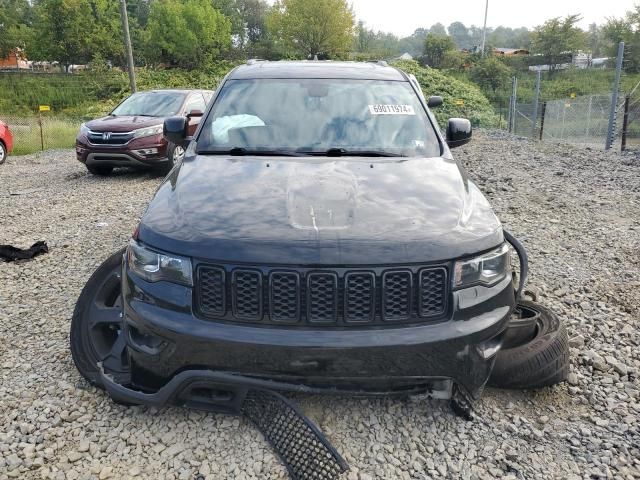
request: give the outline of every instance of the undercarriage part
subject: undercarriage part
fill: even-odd
[[[43,254],[48,253],[48,247],[45,241],[40,241],[35,243],[30,247],[26,249],[17,248],[11,245],[0,245],[0,259],[2,259],[6,262],[10,262],[18,260],[26,260],[34,258],[36,256]]]
[[[322,480],[331,480],[336,479],[349,468],[347,464],[322,433],[292,402],[279,394],[271,391],[257,390],[250,390],[247,394],[241,412],[260,430],[276,452],[286,467],[293,480],[315,479]]]
[[[512,245],[518,255],[520,265],[519,284],[516,290],[516,300],[520,299],[526,283],[528,274],[528,257],[525,248],[519,240],[506,230],[503,230],[504,236],[508,243]]]
[[[464,419],[468,421],[473,420],[473,405],[471,397],[464,392],[458,385],[454,385],[452,396],[450,403],[451,407],[455,414]]]

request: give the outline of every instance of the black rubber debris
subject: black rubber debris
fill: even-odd
[[[316,426],[290,401],[276,392],[259,390],[250,390],[247,395],[242,408],[244,414],[264,435],[288,470],[289,474],[293,480],[335,480],[349,468],[345,461]]]
[[[0,245],[0,258],[6,262],[10,262],[18,260],[28,260],[42,254],[48,253],[49,249],[45,241],[40,241],[35,243],[29,249],[22,249],[9,245]]]

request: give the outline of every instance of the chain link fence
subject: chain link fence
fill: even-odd
[[[8,125],[13,137],[14,148],[12,154],[17,155],[27,154],[49,149],[62,148],[72,148],[82,120],[65,117],[54,116],[45,113],[41,115],[28,117],[22,116],[4,116],[0,114],[0,119]]]
[[[513,118],[510,124],[512,134],[549,142],[563,142],[588,146],[595,148],[604,148],[608,129],[611,101],[611,95],[594,95],[540,102],[537,109],[537,119],[534,126],[535,103],[516,103],[513,110]],[[626,130],[627,145],[636,145],[640,149],[640,102],[629,112]],[[624,118],[624,98],[618,106],[614,132],[614,148],[620,149],[622,133],[625,127]]]
[[[640,151],[640,98],[626,97],[624,106],[621,139],[622,150],[629,150]]]
[[[549,101],[543,105],[544,115],[541,125],[542,133],[540,137],[543,141],[559,141],[603,148],[605,144],[608,128],[611,104],[611,95],[593,95],[574,98]],[[620,126],[622,121],[618,121],[616,126]],[[618,109],[618,115],[620,116],[621,109]]]

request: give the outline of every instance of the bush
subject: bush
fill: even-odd
[[[498,119],[490,103],[477,86],[454,78],[440,71],[427,67],[421,67],[416,61],[394,61],[394,66],[415,75],[426,97],[433,95],[439,95],[443,97],[444,102],[442,106],[434,109],[434,113],[441,126],[445,126],[448,118],[457,117],[469,118],[475,126],[497,126]],[[456,101],[461,101],[462,105],[458,105]]]

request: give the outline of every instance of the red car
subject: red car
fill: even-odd
[[[0,122],[0,164],[4,163],[8,155],[12,151],[13,145],[13,138],[8,126],[8,125],[1,121]]]
[[[154,90],[135,93],[126,99],[108,115],[82,124],[76,140],[76,157],[92,174],[107,175],[116,167],[153,168],[166,174],[185,154],[184,146],[168,144],[162,132],[164,118],[178,115],[188,117],[188,134],[193,135],[213,93],[205,90]]]

